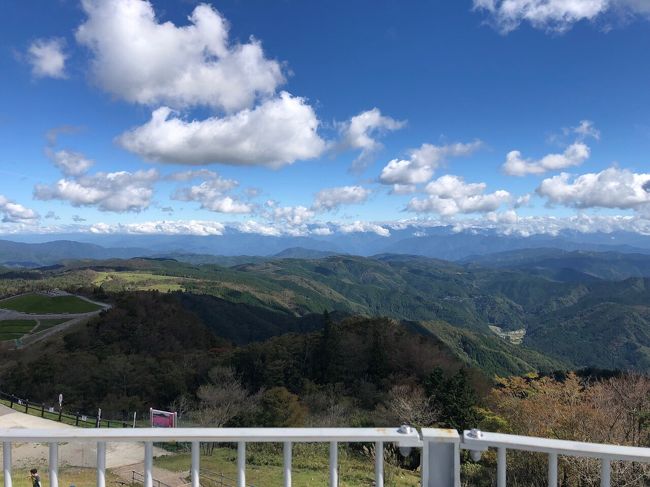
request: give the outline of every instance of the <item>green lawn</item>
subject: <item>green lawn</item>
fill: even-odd
[[[294,485],[314,487],[325,487],[329,484],[328,457],[328,446],[317,444],[296,444],[293,449],[292,466],[292,478]],[[281,487],[283,482],[282,449],[278,446],[247,444],[246,480],[248,485],[270,487]],[[371,457],[355,454],[342,447],[339,450],[339,484],[348,487],[368,487],[374,479],[374,461]],[[228,448],[216,448],[211,456],[201,455],[201,470],[223,475],[231,479],[236,479],[236,450]],[[385,474],[385,482],[386,486],[415,487],[419,485],[419,473],[401,469],[386,463]],[[179,454],[156,458],[153,464],[166,469],[179,472],[189,470],[190,454]]]
[[[0,341],[11,340],[19,338],[28,333],[36,325],[36,321],[32,320],[7,320],[5,321],[0,321]]]
[[[81,487],[96,485],[96,470],[89,468],[65,467],[59,469],[59,486],[66,487],[70,485]],[[12,473],[12,483],[14,487],[32,487],[32,483],[29,477],[29,468],[19,469],[14,467]],[[39,468],[39,472],[43,487],[49,487],[49,476],[46,468]],[[106,484],[117,486],[119,478],[107,470],[106,475]],[[0,470],[0,483],[4,485],[4,476]]]
[[[57,313],[83,313],[95,311],[102,308],[97,305],[74,296],[50,296],[39,294],[28,294],[10,298],[0,301],[0,308],[8,309],[21,312],[38,314]]]

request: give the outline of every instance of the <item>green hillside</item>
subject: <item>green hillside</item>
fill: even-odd
[[[63,313],[85,313],[100,310],[101,306],[87,301],[76,296],[52,296],[40,294],[25,294],[0,301],[0,308],[27,313],[40,314]]]
[[[571,270],[573,278],[568,280],[523,270],[479,267],[475,264],[463,265],[423,257],[381,255],[370,258],[351,256],[333,256],[315,259],[277,259],[225,267],[212,264],[188,264],[169,259],[142,259],[68,262],[62,268],[30,272],[30,279],[23,275],[10,279],[0,279],[0,288],[43,289],[52,283],[64,288],[67,280],[74,291],[83,283],[95,283],[86,292],[112,292],[156,289],[177,292],[186,308],[196,314],[218,334],[235,343],[261,340],[286,332],[306,332],[315,328],[310,316],[327,311],[348,315],[361,315],[419,322],[445,323],[457,331],[447,338],[457,345],[462,342],[478,345],[461,347],[468,359],[492,372],[546,367],[539,354],[550,357],[552,362],[572,367],[617,367],[625,369],[650,370],[646,356],[650,341],[646,332],[650,307],[649,279],[637,277],[621,281],[599,279]],[[523,344],[512,346],[492,330],[520,333]],[[480,358],[485,354],[503,358]],[[514,349],[527,356],[518,358]]]
[[[484,371],[490,376],[522,375],[531,372],[537,371],[544,372],[569,368],[570,360],[558,360],[526,347],[514,345],[494,335],[457,328],[442,322],[409,322],[405,324],[411,329],[434,336],[446,345],[453,354],[468,365]]]

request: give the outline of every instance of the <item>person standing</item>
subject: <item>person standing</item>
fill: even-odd
[[[32,487],[42,487],[40,476],[36,468],[32,468],[30,471],[30,478],[32,482]]]

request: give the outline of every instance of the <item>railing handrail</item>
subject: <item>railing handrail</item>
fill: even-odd
[[[597,458],[606,458],[612,460],[617,460],[643,462],[650,462],[650,448],[615,445],[611,444],[585,442],[537,437],[487,432],[480,432],[478,439],[472,431],[464,431],[461,449],[477,451],[483,451],[490,447],[495,448],[506,448],[510,450],[516,450],[547,453],[553,453],[561,455]]]
[[[174,441],[187,442],[197,441],[204,442],[317,442],[374,442],[378,441],[398,443],[406,447],[418,447],[422,445],[418,431],[413,428],[408,432],[401,432],[400,428],[385,427],[387,428],[151,428],[85,429],[60,428],[52,429],[0,429],[0,437],[4,441],[37,442],[97,441],[106,442],[170,442]]]
[[[599,458],[601,465],[601,487],[611,486],[612,461],[650,462],[650,448],[613,445],[466,430],[461,437],[455,430],[430,428],[423,428],[420,432],[410,426],[380,428],[176,428],[92,429],[0,429],[0,441],[4,443],[3,460],[5,479],[11,480],[11,444],[17,442],[48,442],[50,450],[50,479],[52,487],[58,487],[58,443],[80,441],[97,442],[97,486],[106,487],[106,444],[113,442],[144,442],[144,487],[154,487],[153,470],[153,445],[157,442],[191,442],[191,486],[200,487],[200,442],[237,443],[237,486],[246,487],[246,443],[283,443],[284,486],[291,487],[292,444],[297,443],[329,443],[329,475],[331,487],[338,487],[338,444],[343,443],[375,443],[375,478],[377,487],[383,487],[384,473],[384,444],[396,442],[405,456],[413,448],[422,448],[422,485],[426,487],[460,487],[460,449],[470,450],[472,458],[477,461],[485,449],[494,448],[497,454],[497,487],[507,486],[507,450],[515,450],[545,453],[548,457],[548,486],[557,487],[559,455]]]

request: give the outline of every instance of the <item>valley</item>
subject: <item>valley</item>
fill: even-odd
[[[479,343],[486,344],[496,337],[501,337],[502,356],[519,356],[529,370],[539,370],[539,357],[544,356],[549,364],[564,364],[573,368],[594,367],[645,370],[650,369],[650,334],[646,333],[650,306],[649,278],[627,277],[621,280],[609,280],[583,273],[586,259],[592,261],[591,268],[604,269],[612,254],[587,253],[573,263],[564,251],[558,257],[564,260],[563,272],[558,274],[556,265],[545,267],[537,261],[523,263],[519,253],[494,259],[500,265],[487,267],[473,262],[450,262],[418,256],[383,254],[371,257],[333,255],[314,258],[283,258],[224,266],[213,264],[192,264],[169,258],[145,258],[67,261],[58,266],[0,273],[0,289],[36,292],[61,287],[80,290],[88,296],[141,291],[173,293],[188,310],[199,315],[218,336],[240,344],[300,329],[313,330],[312,317],[327,311],[347,316],[357,315],[425,323],[436,323],[461,330]],[[499,373],[519,373],[521,366],[508,366]],[[428,333],[436,335],[441,328],[428,326]],[[618,267],[626,255],[615,258],[612,265]],[[639,257],[634,255],[629,258],[639,266]],[[544,251],[545,260],[551,251]],[[532,266],[539,272],[529,272]]]

